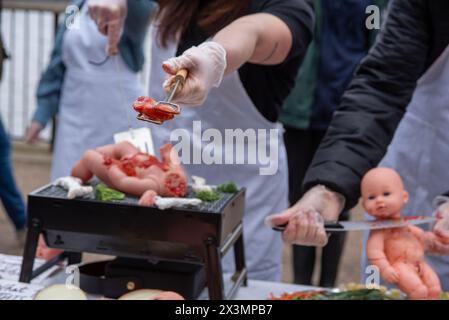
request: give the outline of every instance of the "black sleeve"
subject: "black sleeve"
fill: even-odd
[[[415,90],[417,81],[425,70],[431,34],[427,0],[393,0],[386,23],[375,45],[360,65],[334,116],[327,133],[316,154],[305,178],[303,186],[305,191],[318,184],[323,184],[343,194],[346,198],[347,208],[352,208],[357,202],[360,195],[360,182],[363,175],[381,161],[399,123],[402,118]]]
[[[303,55],[307,48],[312,38],[314,27],[314,14],[312,6],[309,1],[305,0],[255,0],[253,3],[252,13],[266,13],[274,15],[283,21],[289,28],[292,34],[292,48],[286,60],[287,61],[293,58]]]

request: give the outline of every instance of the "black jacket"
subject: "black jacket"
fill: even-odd
[[[384,156],[396,129],[406,110],[416,87],[417,81],[449,44],[449,0],[393,0],[390,5],[388,18],[375,45],[356,71],[355,76],[343,97],[340,105],[335,113],[327,134],[317,152],[305,178],[303,187],[306,190],[317,184],[323,184],[345,195],[347,201],[346,208],[352,208],[357,202],[360,195],[360,181],[364,174],[370,169],[378,165]]]

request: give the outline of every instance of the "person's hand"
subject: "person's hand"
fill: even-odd
[[[435,214],[437,221],[434,226],[433,231],[437,237],[438,237],[442,244],[449,245],[449,198],[446,197],[444,198],[441,197],[440,199],[444,199],[445,201],[440,203],[437,209]]]
[[[394,284],[398,282],[399,280],[399,276],[395,269],[393,267],[389,266],[390,267],[387,267],[382,270],[381,271],[381,275],[383,279],[387,282],[391,284]]]
[[[43,129],[43,128],[41,124],[37,122],[32,122],[27,129],[25,137],[26,143],[31,144],[33,144],[37,142],[40,133]]]
[[[426,251],[428,251],[428,254],[433,255],[449,255],[449,243],[446,238],[440,236],[434,231],[432,238],[431,236],[431,241],[427,241],[426,244]]]
[[[162,67],[169,77],[163,85],[165,91],[168,92],[172,86],[175,74],[181,69],[187,69],[189,73],[185,82],[181,89],[174,96],[173,102],[188,105],[202,105],[206,99],[211,88],[220,86],[226,67],[226,52],[222,45],[216,42],[211,41],[207,41],[196,47],[195,46],[185,51],[181,56],[170,59],[164,62]]]
[[[273,215],[266,218],[266,224],[271,227],[281,226],[287,224],[286,228],[282,235],[283,239],[286,243],[308,246],[325,246],[329,240],[324,228],[324,221],[337,221],[340,213],[344,207],[345,200],[341,194],[334,192],[321,185],[318,185],[309,190],[293,207],[279,214]]]
[[[89,15],[95,22],[100,32],[106,36],[107,36],[108,40],[106,51],[108,55],[114,55],[118,53],[118,45],[124,25],[127,12],[127,0],[91,0],[89,3]]]

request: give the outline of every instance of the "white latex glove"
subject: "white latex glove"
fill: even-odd
[[[164,89],[167,93],[172,85],[174,77],[177,71],[184,68],[188,70],[189,74],[182,88],[174,96],[173,102],[188,105],[202,105],[206,99],[211,88],[220,86],[226,67],[226,52],[222,45],[216,42],[211,41],[207,41],[197,47],[195,46],[185,51],[181,56],[169,59],[163,63],[163,70],[171,76],[163,84]]]
[[[449,244],[449,197],[438,197],[436,200],[436,204],[438,204],[438,207],[435,213],[435,215],[438,219],[434,226],[433,231],[440,239],[444,244]]]
[[[118,45],[127,13],[127,0],[90,0],[88,4],[89,15],[95,22],[100,32],[108,37],[108,41],[106,51],[108,55],[114,55],[118,53]]]
[[[344,207],[345,199],[341,194],[332,191],[321,185],[317,185],[311,189],[291,208],[281,213],[267,217],[265,222],[270,227],[280,226],[287,224],[286,228],[282,235],[284,241],[290,244],[294,244],[306,246],[325,246],[329,240],[324,228],[324,221],[337,221],[340,213]]]

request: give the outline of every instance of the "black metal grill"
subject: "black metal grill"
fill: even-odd
[[[221,269],[221,258],[234,245],[236,261],[236,284],[230,293],[235,293],[236,288],[246,281],[242,232],[242,221],[244,210],[244,189],[234,194],[219,193],[220,197],[217,201],[204,203],[194,207],[180,207],[162,210],[155,207],[138,205],[138,198],[127,195],[123,200],[110,202],[98,201],[91,195],[83,198],[67,199],[67,191],[57,186],[47,185],[28,195],[28,232],[20,281],[29,282],[34,275],[32,269],[39,234],[43,234],[48,247],[64,249],[73,263],[81,262],[79,253],[88,252],[135,259],[160,259],[183,262],[205,264],[209,295],[213,299],[226,299]],[[190,188],[186,198],[194,198]]]
[[[199,205],[194,207],[178,207],[186,210],[191,210],[200,213],[215,213],[220,214],[226,206],[230,200],[234,197],[234,194],[223,193],[219,193],[219,199],[215,201],[211,202],[203,202]],[[45,187],[34,192],[29,195],[33,196],[46,197],[50,198],[63,199],[67,199],[67,192],[64,188],[57,186],[49,185]],[[125,199],[116,201],[111,201],[111,203],[121,204],[128,205],[138,205],[138,198],[130,195],[125,195]],[[82,201],[92,201],[99,202],[95,198],[94,194],[92,194],[79,199],[77,200]],[[195,198],[195,195],[190,187],[189,188],[185,198]],[[99,183],[94,182],[90,184],[94,188]],[[149,207],[155,208],[153,205]]]

